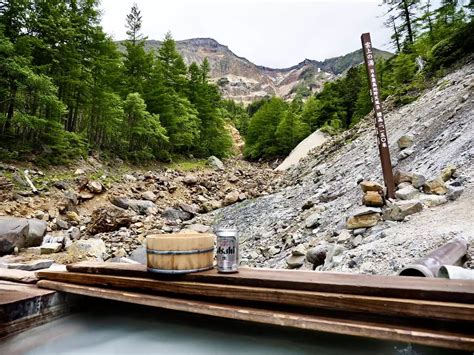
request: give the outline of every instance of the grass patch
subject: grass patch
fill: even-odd
[[[165,167],[169,168],[169,169],[185,171],[199,170],[203,170],[207,168],[208,168],[207,162],[208,161],[204,159],[201,159],[197,160],[183,160],[165,164]]]

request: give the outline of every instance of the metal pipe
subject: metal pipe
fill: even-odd
[[[439,269],[444,265],[459,265],[461,262],[467,251],[467,242],[464,238],[456,237],[450,241],[414,263],[403,268],[399,273],[400,276],[434,277],[437,277]]]
[[[444,265],[439,269],[438,276],[438,277],[443,278],[453,279],[474,280],[474,269],[468,269],[457,266],[448,265]]]

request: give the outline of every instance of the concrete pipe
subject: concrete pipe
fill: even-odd
[[[467,242],[464,238],[456,237],[450,241],[414,263],[403,268],[399,273],[400,276],[432,277],[437,277],[440,268],[444,265],[459,265],[467,252]]]
[[[438,277],[442,278],[453,279],[474,280],[474,269],[468,269],[457,266],[448,265],[444,265],[439,269],[438,276]]]

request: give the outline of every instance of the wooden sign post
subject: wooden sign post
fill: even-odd
[[[382,107],[380,100],[380,93],[376,75],[375,58],[372,47],[370,33],[364,33],[361,37],[364,58],[368,76],[371,99],[373,105],[375,120],[375,124],[377,135],[377,140],[381,162],[384,181],[387,191],[387,198],[395,198],[395,185],[394,181],[387,136]]]

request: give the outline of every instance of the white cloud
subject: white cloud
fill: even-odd
[[[134,2],[138,4],[143,16],[143,33],[150,39],[161,39],[169,29],[177,40],[199,37],[210,37],[227,46],[238,55],[243,56],[257,64],[272,67],[287,67],[295,64],[306,58],[321,60],[350,52],[360,47],[360,35],[364,32],[370,32],[375,46],[387,50],[390,33],[383,25],[383,10],[375,0],[339,0],[334,1],[304,0],[193,0],[154,1],[150,0],[103,0],[101,4],[104,30],[117,39],[125,39],[125,18]]]

